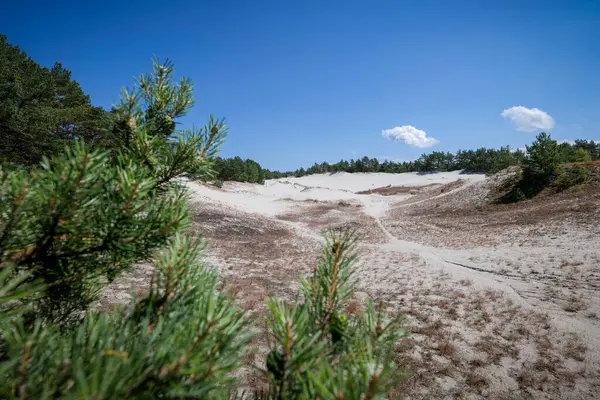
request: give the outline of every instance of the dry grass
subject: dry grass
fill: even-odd
[[[488,380],[482,375],[475,372],[471,372],[466,375],[465,379],[465,383],[472,389],[477,393],[482,394],[485,389],[489,386]]]
[[[418,206],[408,207],[415,198],[399,202],[391,209],[388,217],[383,221],[385,227],[397,237],[426,244],[432,244],[460,248],[465,248],[482,245],[487,246],[496,245],[514,239],[515,234],[524,240],[536,230],[548,231],[550,227],[568,220],[570,224],[576,224],[579,229],[593,229],[600,213],[600,184],[596,183],[584,186],[579,193],[563,193],[541,196],[531,200],[514,204],[499,205],[490,202],[491,191],[495,186],[485,181],[466,186],[462,185],[442,195],[436,190],[423,191],[420,197]]]
[[[588,308],[587,304],[580,296],[576,296],[572,294],[566,300],[566,301],[563,306],[563,310],[568,312],[572,312],[574,313],[585,310]]]
[[[356,192],[356,194],[376,194],[386,196],[390,196],[400,194],[416,194],[428,188],[441,186],[437,184],[429,184],[431,185],[419,186],[391,186],[380,187],[363,191]]]
[[[360,236],[362,241],[369,243],[384,243],[389,239],[373,217],[366,215],[362,207],[358,204],[342,201],[332,201],[330,202],[322,202],[306,203],[302,207],[298,207],[277,216],[278,220],[297,223],[303,227],[314,231],[320,233],[327,228],[334,227],[344,227],[354,230]]]

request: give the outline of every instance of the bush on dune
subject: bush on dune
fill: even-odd
[[[576,165],[571,167],[562,167],[559,171],[558,177],[554,182],[554,186],[561,190],[565,190],[571,187],[585,183],[588,179],[589,175],[585,167],[580,165]]]
[[[580,165],[570,167],[561,165],[565,160],[560,150],[561,146],[546,133],[540,133],[531,145],[527,147],[527,154],[523,162],[523,166],[516,180],[514,180],[509,191],[500,198],[498,202],[509,203],[516,202],[534,197],[544,189],[553,187],[559,190],[563,190],[576,185],[585,183],[588,179],[588,174],[586,168]],[[585,149],[580,149],[575,152],[575,158],[590,160],[589,153]]]

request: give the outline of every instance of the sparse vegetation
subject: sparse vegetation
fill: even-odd
[[[580,165],[576,165],[571,167],[561,167],[558,173],[558,176],[554,182],[554,185],[560,190],[565,190],[573,186],[579,185],[585,183],[588,179],[588,173],[585,167]]]

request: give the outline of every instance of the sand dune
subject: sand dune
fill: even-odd
[[[507,206],[490,205],[489,196],[505,176],[486,177],[453,172],[430,174],[324,174],[267,181],[264,185],[226,182],[222,189],[189,181],[195,229],[208,237],[207,263],[216,268],[238,296],[240,303],[252,313],[264,313],[264,301],[269,295],[293,298],[298,276],[308,274],[318,252],[322,231],[329,226],[343,226],[355,229],[361,237],[359,248],[361,256],[357,269],[359,303],[370,297],[386,305],[389,311],[403,315],[411,332],[398,356],[398,366],[407,368],[409,378],[397,388],[407,398],[575,399],[596,398],[600,384],[600,189],[596,187]],[[389,186],[409,188],[369,194],[358,193]],[[249,376],[246,383],[253,386],[255,377]],[[258,340],[258,349],[267,347]]]

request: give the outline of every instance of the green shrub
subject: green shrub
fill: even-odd
[[[580,147],[575,150],[574,161],[577,162],[587,162],[592,161],[592,158],[590,152],[586,149]]]
[[[399,339],[405,334],[397,321],[369,302],[364,312],[349,316],[346,312],[347,304],[352,297],[356,283],[353,277],[353,266],[357,258],[354,235],[345,230],[330,230],[326,236],[322,254],[317,262],[310,279],[301,281],[301,292],[304,301],[300,304],[291,304],[278,300],[269,300],[268,305],[271,312],[270,327],[276,343],[267,357],[267,374],[269,378],[268,398],[279,399],[341,399],[378,398],[386,394],[401,378],[393,364]]]
[[[565,190],[573,186],[585,183],[588,179],[588,173],[585,167],[578,165],[575,166],[561,169],[557,178],[554,182],[554,186],[561,190]]]
[[[65,332],[57,324],[45,325],[38,320],[31,329],[17,323],[4,333],[7,346],[6,361],[0,364],[0,398],[51,398],[160,398],[168,396],[185,396],[205,398],[223,393],[232,382],[231,373],[240,367],[251,335],[248,327],[248,319],[227,294],[217,290],[218,280],[215,273],[198,265],[197,257],[201,248],[198,242],[177,236],[156,259],[157,274],[149,295],[126,308],[122,308],[111,314],[90,313],[75,328]]]
[[[530,146],[526,146],[527,150],[527,155],[524,162],[523,175],[523,179],[528,186],[534,191],[542,189],[550,184],[555,179],[558,174],[558,170],[560,163],[560,155],[557,141],[551,139],[551,136],[545,133],[540,133],[535,140]]]
[[[80,141],[67,147],[63,154],[50,160],[45,159],[38,168],[30,171],[20,168],[0,169],[0,257],[2,264],[14,266],[16,272],[31,274],[30,280],[38,280],[48,286],[45,295],[37,301],[31,319],[40,318],[60,324],[71,323],[96,299],[102,287],[135,263],[148,259],[158,249],[165,246],[173,235],[189,227],[187,204],[177,178],[190,174],[205,179],[212,177],[211,162],[223,138],[224,124],[211,118],[204,129],[178,133],[179,140],[172,144],[162,132],[153,132],[155,124],[145,122],[144,116],[151,111],[156,115],[157,107],[151,102],[142,106],[135,102],[143,96],[136,94],[123,100],[118,117],[126,128],[121,133],[130,145],[104,150],[91,150]],[[175,109],[182,115],[191,102],[187,96],[177,96],[180,89],[170,81],[172,70],[170,66],[169,74],[145,80],[147,86],[134,89],[146,93],[149,99],[160,99],[159,92],[167,91],[174,100],[165,110]],[[165,69],[155,63],[153,70],[158,74]]]
[[[558,175],[561,155],[559,151],[558,143],[545,133],[540,133],[532,144],[527,147],[527,154],[523,162],[523,166],[519,181],[514,186],[512,190],[501,197],[498,202],[511,203],[521,201],[535,196],[554,181]]]
[[[81,143],[66,151],[64,155],[44,163],[33,172],[19,170],[0,174],[0,208],[3,230],[0,240],[0,255],[3,264],[14,265],[18,273],[28,273],[48,286],[44,297],[36,303],[36,314],[56,323],[66,323],[96,299],[102,282],[112,280],[135,262],[149,258],[155,250],[165,245],[171,236],[189,225],[187,207],[178,190],[162,196],[156,196],[156,181],[145,168],[135,163],[111,164],[110,157],[106,151],[89,152]]]

